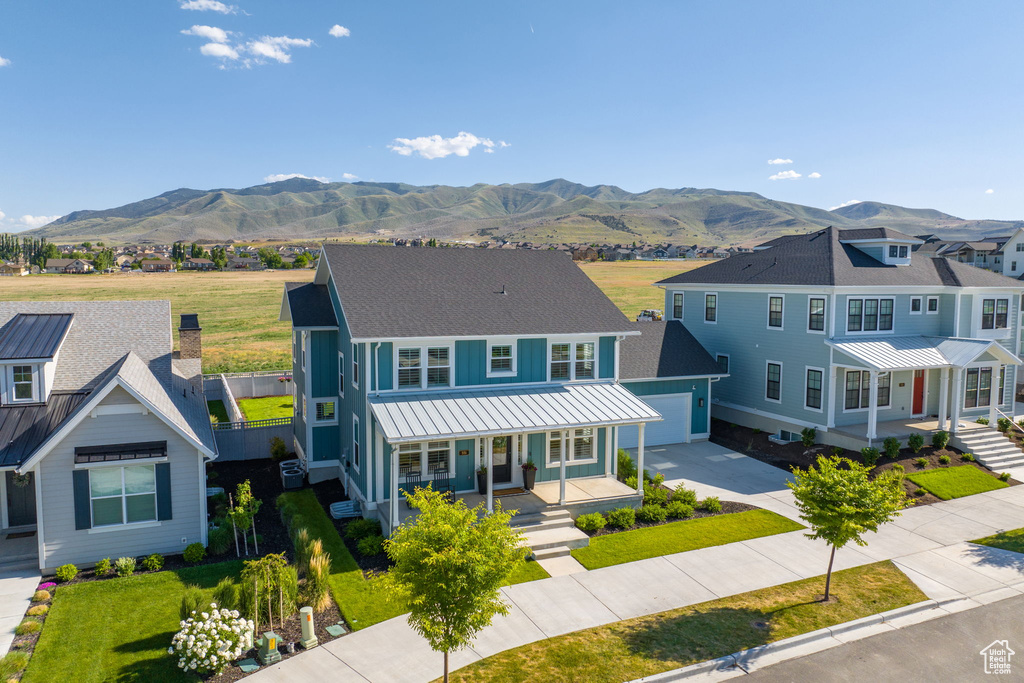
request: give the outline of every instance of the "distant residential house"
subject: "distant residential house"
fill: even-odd
[[[23,276],[29,274],[29,269],[25,266],[21,264],[5,263],[0,265],[0,276]]]
[[[47,259],[46,272],[51,273],[56,273],[79,274],[91,272],[93,270],[93,266],[85,260],[79,259]]]
[[[215,269],[215,265],[211,260],[203,258],[187,258],[182,263],[181,270],[192,270],[207,271]]]
[[[143,272],[169,272],[174,269],[174,262],[168,259],[158,258],[160,259],[151,259],[140,261],[140,267]]]
[[[114,260],[115,265],[122,268],[126,266],[130,266],[134,259],[131,255],[123,254],[124,255],[117,256]]]
[[[573,259],[577,261],[596,261],[599,256],[597,249],[589,245],[574,249],[572,252]]]

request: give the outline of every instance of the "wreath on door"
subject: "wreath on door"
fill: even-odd
[[[26,488],[30,483],[30,474],[26,473],[22,474],[14,473],[12,476],[12,481],[13,485],[19,488]]]

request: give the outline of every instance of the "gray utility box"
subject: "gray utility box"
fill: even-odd
[[[304,474],[303,470],[296,468],[292,469],[282,470],[281,475],[283,488],[286,490],[297,489],[303,487]]]

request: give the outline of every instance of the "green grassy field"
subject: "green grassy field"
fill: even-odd
[[[253,421],[276,418],[293,417],[293,398],[289,396],[276,396],[272,397],[239,399],[237,403],[239,408],[248,421]]]
[[[664,290],[652,284],[658,281],[697,268],[712,262],[705,260],[687,260],[683,261],[628,261],[583,263],[581,268],[632,321],[641,310],[648,308],[664,309]]]

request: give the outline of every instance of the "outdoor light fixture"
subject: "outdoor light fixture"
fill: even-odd
[[[698,407],[704,408],[704,398],[702,397],[698,399]]]

